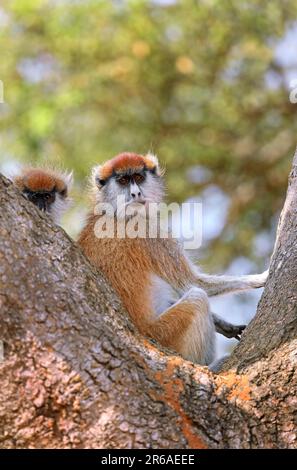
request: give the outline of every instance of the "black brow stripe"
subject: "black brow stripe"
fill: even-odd
[[[27,194],[37,194],[35,193],[42,194],[53,194],[58,190],[55,187],[51,190],[44,190],[42,189],[32,190],[26,187],[21,191]]]

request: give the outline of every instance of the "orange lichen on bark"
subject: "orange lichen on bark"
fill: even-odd
[[[140,339],[144,347],[152,352],[157,352],[159,354],[163,355],[165,354],[148,340],[144,337]]]
[[[215,380],[217,387],[217,392],[221,392],[223,387],[227,387],[230,391],[227,397],[229,400],[234,399],[238,399],[244,401],[249,401],[251,398],[251,388],[249,380],[246,375],[238,375],[231,371],[230,372],[222,374],[215,376]]]
[[[161,396],[156,394],[153,398],[160,401],[164,401],[180,416],[181,422],[181,429],[183,434],[187,440],[191,449],[203,449],[207,447],[200,437],[193,431],[194,426],[191,420],[184,411],[180,401],[180,395],[184,390],[184,385],[183,381],[175,376],[175,369],[185,362],[180,357],[173,357],[168,359],[167,365],[165,370],[158,371],[155,375],[155,378],[164,390],[164,395]]]

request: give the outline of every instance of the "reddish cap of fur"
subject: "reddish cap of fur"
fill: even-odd
[[[28,189],[31,191],[46,191],[51,192],[55,187],[58,192],[65,191],[66,187],[65,182],[59,177],[50,171],[43,171],[45,170],[30,168],[32,169],[26,169],[21,176],[17,176],[14,181],[16,185],[21,190]]]
[[[105,180],[112,176],[113,172],[120,173],[132,169],[136,171],[140,171],[145,168],[149,170],[153,170],[156,166],[156,161],[149,155],[145,156],[134,153],[125,152],[116,156],[112,159],[107,162],[100,167],[100,178]]]

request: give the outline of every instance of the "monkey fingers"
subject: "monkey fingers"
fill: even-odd
[[[246,327],[246,325],[234,325],[226,321],[220,317],[213,313],[212,314],[213,318],[216,332],[217,332],[228,338],[234,338],[238,340],[240,340],[241,336],[243,332]]]

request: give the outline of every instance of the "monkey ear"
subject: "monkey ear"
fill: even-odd
[[[160,167],[159,162],[157,156],[149,152],[145,157],[147,161],[149,169],[156,175],[159,176],[163,176],[165,172],[165,170],[161,168]]]
[[[70,173],[65,173],[64,176],[64,181],[66,185],[68,188],[69,189],[70,189],[73,183],[73,171],[68,172]]]
[[[103,165],[98,165],[92,168],[91,177],[91,182],[92,186],[94,186],[100,189],[105,185],[106,181],[102,178],[101,177],[101,170]]]

